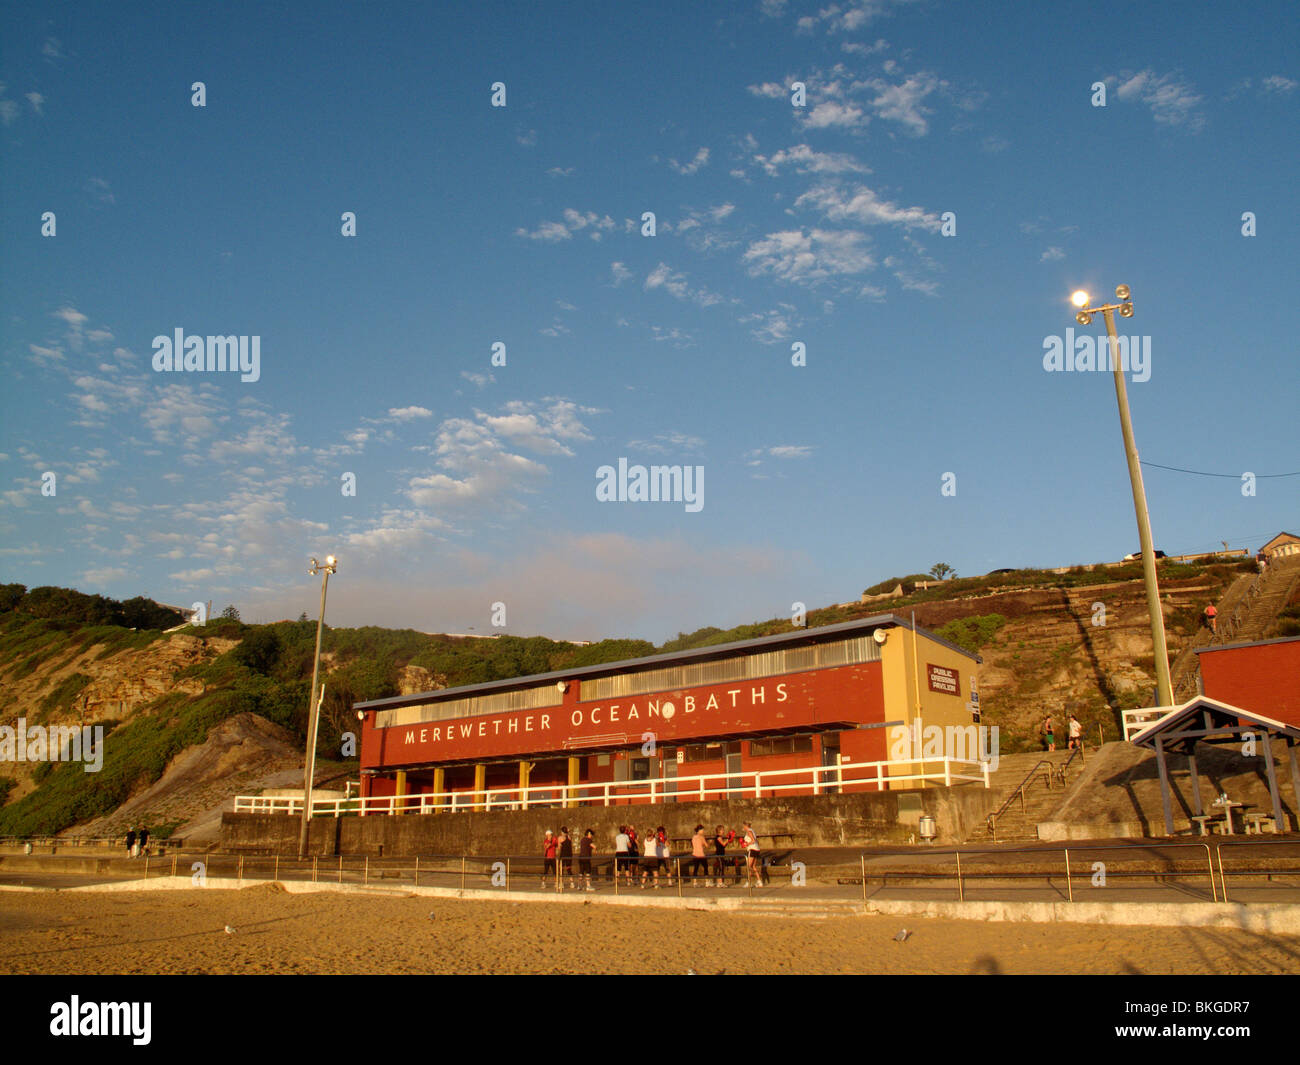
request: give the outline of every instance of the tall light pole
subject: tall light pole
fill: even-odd
[[[320,613],[316,638],[309,716],[305,768],[303,807],[300,832],[299,859],[305,859],[307,855],[309,824],[311,818],[312,790],[319,711],[317,696],[321,645],[328,581],[329,576],[337,570],[337,559],[330,554],[322,567],[313,556],[309,571],[310,575],[322,574],[322,585]]]
[[[1137,521],[1155,660],[1158,706],[1173,706],[1173,696],[1165,631],[1160,603],[1151,530],[1139,459],[1134,437],[1124,377],[1118,354],[1118,344],[1113,313],[1118,311],[1121,317],[1130,318],[1134,313],[1129,286],[1121,284],[1116,289],[1117,304],[1106,304],[1099,307],[1088,306],[1090,298],[1086,291],[1080,290],[1072,294],[1071,301],[1077,308],[1076,321],[1083,326],[1091,323],[1092,315],[1099,312],[1103,314],[1107,330],[1112,367]]]

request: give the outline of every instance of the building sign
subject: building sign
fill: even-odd
[[[928,684],[931,691],[959,696],[959,678],[956,669],[927,663]]]
[[[572,689],[561,706],[375,728],[369,714],[363,727],[362,764],[368,767],[510,757],[521,753],[641,745],[646,732],[652,733],[658,745],[673,746],[693,738],[777,729],[806,728],[827,720],[845,720],[843,707],[853,705],[855,715],[868,714],[868,720],[884,715],[879,662],[829,668],[762,680],[716,684],[591,702],[581,701],[581,692]]]

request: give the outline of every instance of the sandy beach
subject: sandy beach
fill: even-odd
[[[1272,974],[1300,972],[1300,937],[1263,935],[1227,929],[1031,924],[888,917],[802,919],[620,907],[336,894],[289,894],[274,884],[240,890],[81,893],[0,892],[0,973],[13,974],[687,974],[933,974],[994,973],[1022,974]],[[893,939],[904,926],[913,933],[903,943]]]

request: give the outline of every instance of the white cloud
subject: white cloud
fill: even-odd
[[[36,115],[43,115],[42,108],[46,98],[38,92],[29,92],[24,95]]]
[[[1193,131],[1199,131],[1204,125],[1205,118],[1197,109],[1203,100],[1190,85],[1171,74],[1157,76],[1151,69],[1135,73],[1105,78],[1108,85],[1115,85],[1115,95],[1120,101],[1140,103],[1148,107],[1156,123],[1173,126],[1184,126]]]
[[[83,188],[90,196],[93,202],[100,204],[115,204],[115,196],[106,180],[96,177],[91,177]]]
[[[692,301],[704,307],[712,306],[723,301],[722,297],[702,287],[692,287],[684,274],[674,271],[661,261],[656,268],[648,275],[644,284],[645,292],[661,288],[681,300]]]
[[[813,229],[808,232],[793,230],[771,233],[751,243],[743,257],[751,275],[770,274],[784,281],[803,284],[812,284],[837,275],[861,273],[872,268],[875,263],[866,245],[865,235],[859,232]]]
[[[773,82],[768,82],[760,85],[752,85],[748,87],[748,91],[753,95],[771,99],[785,97],[789,95],[789,91],[786,86]]]
[[[780,150],[770,156],[755,155],[753,161],[760,166],[771,176],[778,176],[782,167],[790,167],[800,174],[817,173],[841,173],[850,172],[869,173],[870,169],[847,154],[817,152],[805,143]]]
[[[803,122],[806,127],[816,129],[839,127],[850,129],[864,128],[870,120],[861,108],[854,104],[844,104],[832,99],[820,102],[803,116]]]
[[[390,408],[387,413],[388,417],[399,422],[412,421],[410,420],[432,417],[433,411],[420,406],[409,406],[401,408]]]
[[[627,268],[622,262],[613,262],[611,265],[611,273],[613,280],[615,286],[619,285],[633,276],[632,271]]]
[[[918,206],[900,207],[888,201],[881,200],[875,192],[866,186],[858,185],[851,189],[837,184],[827,183],[812,188],[796,200],[796,207],[811,207],[822,212],[829,221],[836,222],[850,221],[866,225],[886,224],[935,231],[940,228],[940,221],[937,215]]]
[[[779,343],[790,339],[793,330],[798,323],[793,305],[788,303],[779,303],[777,307],[749,314],[738,319],[740,325],[751,325],[750,334],[761,343],[768,344]]]
[[[1040,257],[1040,262],[1049,262],[1062,260],[1066,257],[1063,249],[1057,246],[1051,246],[1044,251]]]
[[[925,72],[907,77],[902,83],[891,84],[880,79],[874,79],[867,83],[877,94],[869,103],[877,116],[886,120],[899,122],[914,136],[924,136],[928,131],[928,124],[925,116],[932,113],[923,103],[927,97],[945,84],[931,74]]]
[[[589,236],[595,240],[599,240],[604,232],[613,229],[616,224],[608,215],[600,216],[593,212],[580,212],[572,208],[566,208],[563,213],[564,221],[545,221],[535,230],[530,232],[522,228],[516,229],[516,235],[530,239],[548,242],[556,242],[570,239],[574,233],[590,229]]]
[[[701,451],[705,445],[705,441],[698,437],[676,431],[656,435],[650,441],[638,440],[628,441],[627,449],[660,454]]]
[[[700,147],[691,162],[684,164],[679,163],[676,159],[669,159],[669,165],[676,173],[689,176],[694,174],[707,164],[710,156],[710,150],[706,147]]]
[[[1264,78],[1261,83],[1261,88],[1265,94],[1287,94],[1297,89],[1298,82],[1280,75],[1273,75]]]

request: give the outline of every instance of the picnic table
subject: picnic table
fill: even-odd
[[[1233,809],[1244,809],[1248,804],[1229,800],[1225,802],[1216,799],[1211,805],[1223,810],[1223,822],[1214,821],[1215,826],[1220,826],[1221,834],[1237,834],[1233,825],[1232,813]]]

